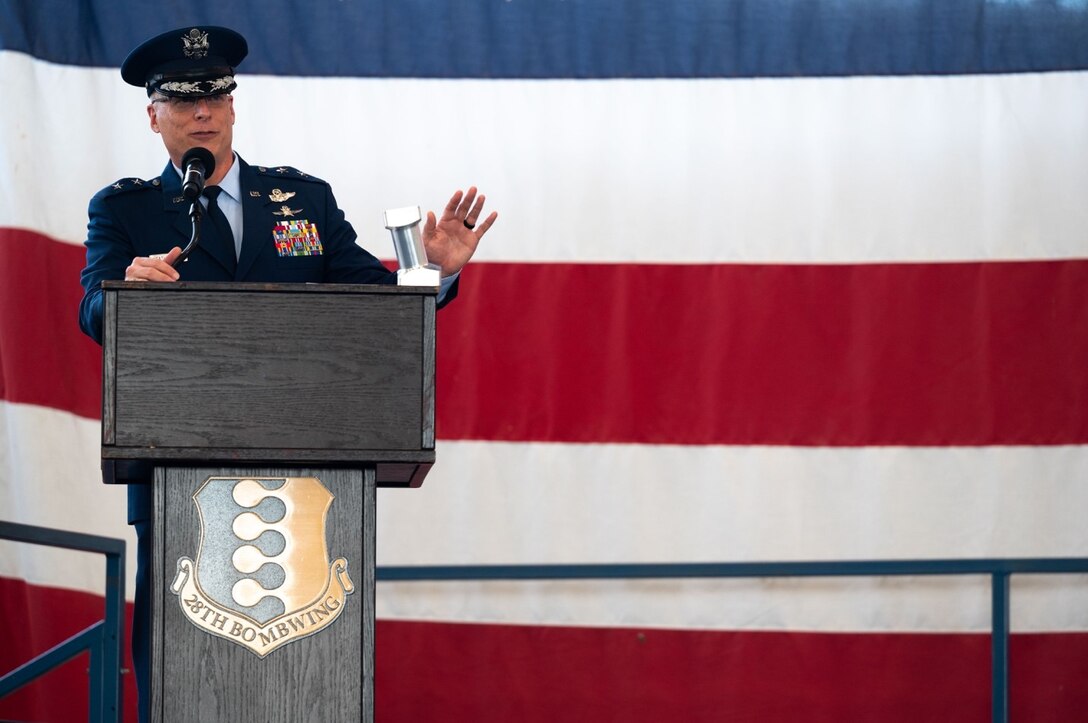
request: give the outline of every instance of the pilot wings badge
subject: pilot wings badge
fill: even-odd
[[[317,478],[239,478],[209,477],[192,496],[201,520],[201,536],[196,560],[181,556],[171,590],[178,598],[184,616],[200,629],[243,646],[261,658],[288,643],[316,633],[336,620],[354,587],[348,575],[346,558],[330,561],[326,544],[326,516],[334,497]]]
[[[283,203],[296,195],[296,192],[285,192],[278,188],[274,188],[269,194],[269,198],[272,202],[279,203]]]

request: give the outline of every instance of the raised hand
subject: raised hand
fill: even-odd
[[[429,262],[441,267],[442,276],[450,276],[460,271],[473,255],[481,239],[497,218],[497,212],[492,212],[483,222],[478,222],[486,197],[477,194],[477,189],[473,185],[465,194],[460,190],[456,191],[444,209],[441,218],[436,220],[434,212],[429,211],[423,230],[423,240]]]

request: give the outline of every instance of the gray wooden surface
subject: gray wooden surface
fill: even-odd
[[[376,466],[378,486],[419,486],[434,462],[435,290],[400,287],[321,284],[246,284],[106,282],[103,353],[103,458],[106,483],[146,480],[145,462],[161,466],[245,464],[249,465]]]
[[[374,641],[375,481],[374,469],[269,469],[159,468],[155,476],[155,529],[165,533],[155,536],[153,568],[152,721],[253,721],[268,722],[373,720]],[[202,521],[191,496],[211,476],[228,477],[317,477],[334,496],[326,522],[328,558],[346,557],[355,591],[346,597],[343,612],[334,622],[313,635],[293,641],[261,658],[234,642],[205,632],[185,618],[178,598],[170,590],[179,557],[197,558]]]
[[[288,450],[409,450],[421,448],[423,364],[422,297],[399,295],[302,294],[201,292],[181,293],[130,290],[117,296],[117,325],[121,332],[116,346],[115,445],[125,447],[222,449],[269,448]],[[163,414],[163,399],[170,400],[170,414]]]

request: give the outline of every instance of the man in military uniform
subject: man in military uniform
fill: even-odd
[[[160,134],[170,158],[161,176],[150,180],[124,178],[98,192],[90,202],[86,265],[81,278],[85,293],[79,309],[81,329],[101,344],[102,331],[102,280],[396,283],[396,276],[356,243],[356,234],[337,205],[329,184],[294,168],[283,166],[251,166],[235,153],[232,145],[234,69],[249,52],[245,39],[230,29],[204,26],[170,31],[145,42],[131,52],[120,69],[125,82],[145,88],[150,99],[146,109],[153,132]],[[485,199],[471,188],[454,194],[439,218],[429,212],[422,233],[429,261],[441,267],[440,306],[455,297],[458,275],[497,216],[494,212],[478,223]],[[138,535],[137,583],[132,640],[142,719],[146,718],[149,689],[149,660],[150,488],[144,485],[129,485],[129,519]],[[177,263],[190,236],[189,202],[182,193],[182,157],[194,146],[209,150],[215,165],[206,182],[201,242],[183,263]]]

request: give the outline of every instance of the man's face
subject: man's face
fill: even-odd
[[[209,182],[216,183],[230,168],[232,156],[232,129],[235,119],[232,96],[225,94],[198,98],[167,98],[155,95],[147,107],[151,129],[161,135],[165,146],[173,162],[179,165],[185,152],[195,146],[204,147],[212,153],[216,161],[216,170]]]

